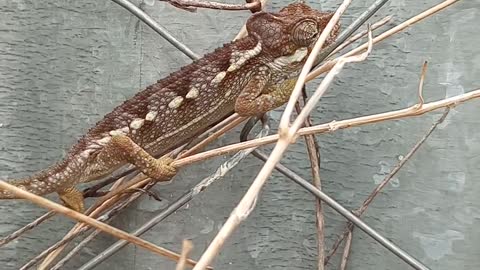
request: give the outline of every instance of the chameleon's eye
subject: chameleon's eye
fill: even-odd
[[[293,41],[299,45],[303,46],[307,46],[309,45],[317,38],[318,32],[317,22],[313,20],[309,19],[308,20],[304,20],[297,23],[293,29]]]

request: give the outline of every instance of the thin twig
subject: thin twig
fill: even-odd
[[[2,246],[21,236],[23,234],[36,227],[43,222],[56,214],[55,213],[54,211],[49,211],[35,220],[21,228],[14,232],[0,239],[0,246]]]
[[[258,1],[254,1],[250,3],[243,4],[228,4],[216,2],[207,1],[185,0],[160,0],[158,1],[166,2],[170,4],[175,7],[191,12],[195,12],[199,8],[215,9],[220,10],[240,11],[245,10],[249,10],[252,12],[258,12],[261,8],[261,3]]]
[[[425,102],[424,103],[423,93],[423,89],[425,77],[426,75],[428,61],[424,61],[422,68],[420,80],[418,90],[418,95],[419,101],[418,106],[422,107]]]
[[[182,248],[181,256],[179,261],[177,265],[175,270],[184,270],[186,265],[185,264],[187,258],[189,253],[190,253],[193,248],[193,245],[191,241],[189,240],[184,239],[183,241]]]
[[[311,164],[312,182],[314,186],[321,190],[320,165],[320,149],[314,135],[305,135],[304,138],[306,142],[309,159]],[[324,218],[321,200],[316,199],[315,203],[316,213],[317,241],[317,249],[318,255],[317,262],[317,270],[324,270],[325,249],[324,232]],[[308,127],[312,125],[311,119],[309,115],[304,122],[304,126]],[[307,97],[305,86],[302,92],[303,96],[302,100],[305,104]],[[297,102],[297,112],[298,114],[301,110],[300,106]]]
[[[374,38],[373,43],[375,44],[382,41],[387,38],[401,31],[422,20],[438,12],[459,1],[460,0],[447,0],[419,14],[388,30],[379,35]],[[308,74],[307,81],[309,81],[326,72],[332,68],[335,64],[338,58],[325,62],[324,64]],[[369,44],[365,43],[364,44],[354,49],[343,55],[344,56],[350,56],[355,55],[361,52],[367,48]]]
[[[347,265],[348,259],[351,249],[351,245],[353,236],[353,232],[351,231],[350,230],[347,236],[347,241],[346,241],[340,262],[339,270],[345,270]]]
[[[353,36],[343,43],[330,53],[328,57],[326,58],[330,57],[338,52],[356,41],[361,38],[367,35],[368,33],[368,29],[365,30]],[[392,20],[392,16],[387,16],[376,22],[371,25],[371,30],[373,31],[388,23]]]
[[[424,135],[412,148],[407,154],[377,186],[365,200],[360,208],[355,211],[357,216],[361,216],[367,209],[374,199],[379,193],[389,182],[416,152],[435,130],[445,119],[450,111],[450,107],[447,107],[442,115],[431,127]],[[353,225],[350,221],[347,225],[345,230],[342,234],[333,245],[326,257],[325,264],[329,261],[339,247],[343,240],[348,237],[353,228]]]

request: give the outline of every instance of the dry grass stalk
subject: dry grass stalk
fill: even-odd
[[[460,0],[447,0],[409,19],[387,31],[374,38],[373,43],[375,44],[382,41],[387,38],[397,33],[426,18],[438,12],[459,1]],[[321,66],[317,68],[308,75],[307,82],[326,72],[332,68],[335,64],[338,58],[328,61]],[[368,43],[364,43],[364,44],[348,52],[343,56],[351,56],[360,53],[368,47]]]
[[[320,165],[320,148],[316,140],[314,135],[305,135],[304,138],[306,142],[307,150],[311,166],[312,179],[313,185],[317,188],[321,190]],[[317,262],[317,270],[324,270],[325,252],[325,244],[324,237],[325,233],[324,226],[324,218],[321,200],[317,199],[315,201],[316,217],[317,239],[317,251],[318,255]],[[309,115],[304,122],[304,126],[308,127],[313,125],[312,124],[311,120]],[[303,91],[303,102],[306,103],[306,91]],[[300,104],[297,107],[297,113],[301,111]]]
[[[367,35],[368,33],[368,29],[365,30],[353,36],[343,43],[338,47],[330,53],[329,57],[330,57],[343,49],[356,41],[361,38]],[[392,16],[387,16],[382,19],[378,21],[371,25],[371,30],[373,31],[388,23],[392,20]]]
[[[349,128],[386,121],[417,116],[446,107],[453,107],[470,100],[480,98],[480,89],[476,89],[466,93],[433,102],[423,104],[420,108],[416,105],[403,109],[365,116],[336,121],[336,120],[326,123],[298,129],[297,135],[301,136],[309,134],[315,134],[330,133],[340,129]],[[273,143],[279,140],[280,135],[276,134],[261,138],[234,144],[218,148],[175,161],[175,166],[183,166],[206,159],[234,152],[241,150]]]
[[[39,205],[67,216],[71,218],[89,225],[118,238],[126,240],[138,246],[157,254],[176,261],[180,258],[180,255],[176,253],[153,244],[138,237],[133,236],[121,230],[89,217],[63,206],[53,202],[40,196],[35,195],[10,184],[0,180],[0,188],[7,190],[12,193],[21,198],[26,199]],[[188,265],[193,265],[196,263],[192,260],[188,260]]]
[[[184,240],[183,240],[181,256],[179,262],[177,263],[176,270],[184,270],[186,265],[186,261],[188,257],[188,255],[191,251],[193,249],[193,245],[191,241],[186,239]]]

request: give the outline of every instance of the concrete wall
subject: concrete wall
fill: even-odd
[[[139,90],[191,61],[125,10],[108,0],[54,1],[0,0],[0,180],[24,176],[44,168],[62,157],[75,140],[106,113]],[[453,109],[447,119],[372,205],[363,220],[434,269],[480,269],[480,209],[480,180],[479,101],[473,101]],[[470,91],[479,86],[480,56],[478,28],[480,20],[479,0],[463,1],[376,46],[366,62],[349,66],[338,77],[314,113],[313,121],[317,123],[404,108],[415,103],[421,64],[426,59],[430,63],[424,89],[426,100],[431,101]],[[254,212],[229,241],[215,263],[216,269],[314,269],[316,261],[314,207],[312,196],[276,172],[265,188]],[[318,136],[322,149],[323,189],[350,209],[358,207],[375,185],[409,150],[442,113],[436,112],[416,118],[393,121]],[[181,239],[192,239],[195,246],[192,256],[196,258],[201,254],[254,178],[262,163],[251,156],[223,179],[144,236],[148,241],[180,251]],[[203,54],[232,39],[248,16],[249,12],[228,12],[201,10],[196,13],[187,13],[160,2],[148,0],[141,6],[175,36],[198,53]],[[163,199],[161,203],[145,198],[131,207],[112,224],[127,231],[135,229],[213,170],[226,159],[219,158],[184,169],[172,184],[155,188]],[[1,269],[17,269],[35,255],[57,241],[73,224],[69,219],[58,216],[21,238],[1,248],[0,257]],[[359,230],[355,233],[349,269],[408,269],[405,264]],[[144,250],[128,246],[96,269],[173,269],[173,264]],[[1,201],[0,206],[0,235],[4,236],[45,212],[39,207],[22,201]],[[402,0],[389,3],[378,13],[377,19],[389,14],[395,17],[389,28],[441,1]],[[281,162],[306,178],[310,177],[309,165],[303,140],[298,140]],[[64,269],[75,269],[112,243],[113,238],[102,234]],[[327,208],[326,217],[328,247],[343,228],[344,218]],[[346,25],[373,1],[355,1],[343,20]],[[323,1],[312,6],[332,11],[340,1]],[[239,140],[236,132],[219,140],[217,146]],[[287,1],[276,1],[268,8],[278,10]],[[279,110],[272,114],[274,127],[281,114]],[[337,268],[335,260],[329,269]]]

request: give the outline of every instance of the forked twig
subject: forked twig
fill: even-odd
[[[373,41],[374,44],[378,43],[391,36],[401,31],[422,20],[438,12],[459,1],[460,0],[447,0],[431,8],[430,8],[392,28],[375,37]],[[331,69],[335,64],[338,58],[325,62],[325,63],[308,74],[307,81],[309,81]],[[365,43],[364,44],[354,49],[343,55],[344,56],[350,56],[355,55],[361,52],[367,48],[369,44]]]
[[[328,58],[335,54],[356,41],[361,38],[367,35],[368,33],[368,29],[365,30],[353,36],[339,46],[329,54]],[[392,16],[387,16],[382,19],[376,22],[371,25],[371,30],[373,31],[379,28],[388,23],[392,20]]]

